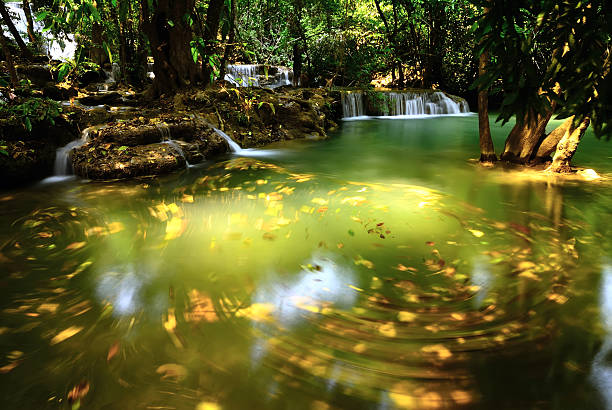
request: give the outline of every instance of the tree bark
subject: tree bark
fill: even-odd
[[[552,115],[552,109],[545,114],[534,113],[530,116],[527,116],[521,120],[517,119],[517,121],[507,138],[501,158],[502,160],[516,163],[525,164],[529,162],[533,156],[533,152],[544,134],[546,126]]]
[[[497,162],[494,146],[491,135],[488,112],[488,89],[480,89],[478,93],[478,105],[479,127],[480,162]],[[486,73],[486,66],[489,59],[489,51],[484,51],[479,58],[479,75],[481,76]]]
[[[8,11],[5,5],[4,1],[0,1],[0,14],[1,16],[15,40],[20,49],[22,56],[29,59],[32,57],[32,54],[19,34],[9,15]]]
[[[9,48],[8,43],[3,33],[0,32],[0,45],[5,56],[10,76],[12,88],[16,88],[19,84],[19,83],[13,58]]]
[[[215,42],[217,38],[221,14],[224,6],[224,0],[210,0],[208,7],[206,19],[203,33],[203,37],[205,44],[205,54],[204,58],[207,59],[214,54]],[[203,80],[206,82],[211,83],[215,80],[212,75],[213,69],[209,63],[209,61],[203,61]]]
[[[225,48],[223,58],[221,62],[220,73],[220,79],[223,80],[225,76],[226,69],[226,65],[232,54],[234,49],[235,43],[234,45],[236,34],[236,11],[236,0],[229,0],[231,1],[229,13],[230,23],[230,28],[228,37],[228,41]]]
[[[554,152],[559,142],[563,137],[568,129],[571,125],[574,117],[572,116],[567,119],[560,125],[547,135],[541,143],[536,153],[534,160],[536,162],[546,162]]]
[[[29,0],[23,0],[22,5],[26,19],[27,25],[27,30],[29,38],[31,43],[36,43],[36,37],[34,33],[34,28],[32,15]]]
[[[192,31],[188,24],[183,17],[187,14],[193,14],[195,0],[158,0],[156,9],[151,13],[146,0],[142,2],[142,11],[145,18],[143,28],[149,40],[154,60],[153,70],[155,75],[153,87],[150,91],[152,95],[157,95],[174,92],[181,87],[193,83],[201,78],[199,69],[192,57],[190,43],[192,39]]]
[[[557,148],[551,164],[546,170],[547,172],[563,173],[571,172],[571,161],[584,134],[590,123],[590,120],[587,116],[577,127],[569,126],[557,146]]]

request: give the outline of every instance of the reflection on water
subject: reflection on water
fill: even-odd
[[[8,408],[210,408],[383,409],[406,408],[602,408],[612,406],[612,375],[608,366],[612,275],[609,261],[611,200],[605,180],[587,185],[512,179],[514,174],[504,169],[482,169],[465,159],[477,149],[476,118],[459,117],[421,120],[346,122],[341,132],[330,140],[289,142],[271,148],[280,155],[255,158],[236,157],[155,179],[109,183],[64,181],[0,195],[0,261],[6,274],[0,280],[1,392]],[[585,165],[597,163],[603,144],[586,138]],[[497,138],[506,131],[494,127]]]

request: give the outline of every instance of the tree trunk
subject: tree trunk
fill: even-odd
[[[158,0],[157,6],[152,14],[150,14],[147,0],[142,2],[143,13],[146,18],[143,28],[149,40],[154,60],[153,70],[155,77],[151,91],[153,95],[172,93],[181,87],[192,83],[201,78],[197,64],[193,61],[190,44],[192,33],[188,23],[184,19],[185,14],[193,14],[195,0]],[[168,23],[172,20],[172,25]]]
[[[571,168],[570,163],[584,134],[590,123],[590,120],[587,116],[577,127],[569,126],[559,142],[552,163],[546,170],[547,172],[564,173],[571,172]]]
[[[480,162],[493,162],[497,161],[494,146],[491,135],[488,112],[488,89],[481,89],[478,93],[478,105],[479,127]],[[484,51],[479,58],[479,75],[481,76],[486,73],[486,66],[489,59],[489,51]]]
[[[293,42],[292,50],[293,54],[292,69],[293,67],[293,85],[296,87],[302,85],[300,80],[302,75],[302,68],[303,64],[302,57],[302,49],[300,40],[301,38],[300,20],[302,9],[302,0],[293,0],[293,11],[290,23],[290,32]]]
[[[32,15],[29,0],[23,0],[22,3],[23,10],[26,18],[28,35],[31,43],[36,43],[36,38],[34,32],[34,28]]]
[[[3,33],[0,32],[0,45],[5,56],[10,76],[12,88],[16,88],[19,84],[19,83],[13,58],[9,48],[8,43]]]
[[[207,59],[214,54],[215,41],[216,41],[218,32],[221,14],[224,6],[224,0],[210,0],[208,7],[206,19],[204,28],[203,37],[205,44],[205,54],[204,58]],[[209,63],[209,61],[203,61],[203,81],[210,83],[214,82],[213,68]]]
[[[4,1],[0,1],[0,14],[1,16],[15,40],[20,49],[22,56],[28,59],[32,57],[32,54],[19,34],[15,26],[10,18],[8,11],[5,5]]]
[[[221,63],[220,72],[220,79],[224,79],[226,70],[226,65],[232,54],[234,49],[235,43],[234,45],[236,34],[236,0],[229,0],[231,1],[229,13],[230,23],[230,28],[229,32],[228,41],[224,51],[224,55]]]
[[[533,155],[533,152],[544,134],[546,126],[553,113],[551,108],[544,116],[538,113],[533,113],[529,118],[525,118],[521,121],[518,120],[508,136],[501,158],[502,160],[516,163],[525,164],[529,162]]]
[[[534,159],[535,162],[546,162],[554,152],[559,142],[563,137],[568,129],[571,125],[574,117],[572,116],[567,119],[560,125],[545,137],[538,148],[537,152]]]

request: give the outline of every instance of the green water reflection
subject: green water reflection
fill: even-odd
[[[376,120],[348,122],[328,141],[299,141],[271,146],[254,158],[227,158],[163,178],[113,183],[97,183],[72,180],[3,193],[0,197],[0,260],[4,274],[1,280],[0,372],[3,408],[189,409],[466,408],[604,408],[612,406],[612,367],[608,365],[612,342],[612,272],[610,229],[612,202],[607,181],[584,183],[517,179],[509,169],[484,169],[468,159],[478,153],[475,116],[413,120]],[[610,177],[611,146],[588,135],[575,161]],[[509,128],[493,127],[498,146]]]

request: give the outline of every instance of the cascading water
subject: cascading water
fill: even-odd
[[[41,33],[45,49],[48,56],[54,60],[65,60],[73,58],[78,47],[73,35],[68,35],[63,38],[56,38],[50,31],[44,32],[44,24],[34,19],[33,23],[35,32]],[[25,41],[28,41],[27,30],[27,21],[22,6],[21,2],[9,2],[4,4],[11,15],[13,23]]]
[[[240,153],[243,151],[242,148],[225,133],[217,128],[213,128],[214,131],[220,136],[227,141],[228,144],[231,152],[236,153]]]
[[[392,92],[378,91],[365,93],[361,91],[347,91],[342,93],[343,118],[350,118],[370,116],[383,118],[409,116],[440,115],[465,114],[470,112],[468,103],[463,99],[453,99],[440,91],[426,91],[420,92],[410,91]]]
[[[170,146],[185,160],[186,166],[190,165],[185,154],[183,150],[180,146],[175,140],[171,139],[171,133],[170,129],[167,124],[163,123],[157,123],[156,126],[160,132],[162,139],[162,143]]]
[[[73,174],[73,170],[70,156],[73,149],[80,147],[88,142],[91,131],[95,129],[94,127],[90,127],[83,130],[79,139],[73,141],[62,147],[57,149],[54,167],[54,176],[67,176]]]
[[[226,73],[223,79],[237,87],[245,87],[249,86],[258,87],[275,88],[287,85],[291,85],[291,79],[293,72],[288,68],[279,66],[249,65],[245,64],[235,65],[229,64],[226,68]]]
[[[341,101],[343,109],[343,117],[347,118],[352,117],[359,117],[364,116],[365,110],[363,100],[363,92],[352,92],[348,91],[341,94]]]

